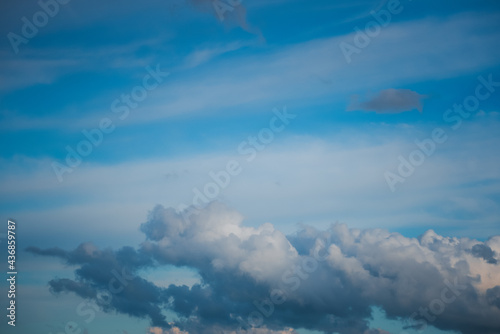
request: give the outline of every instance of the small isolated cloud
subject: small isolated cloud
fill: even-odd
[[[369,97],[364,101],[360,102],[357,95],[353,96],[352,100],[347,110],[348,111],[358,110],[367,111],[372,111],[383,114],[392,114],[399,113],[416,109],[420,112],[422,112],[422,100],[427,96],[416,93],[418,92],[407,89],[398,89],[390,88],[379,92],[379,93]]]

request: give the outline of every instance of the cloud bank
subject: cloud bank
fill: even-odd
[[[147,220],[140,228],[147,238],[139,248],[125,247],[115,251],[109,249],[101,250],[90,244],[83,244],[72,251],[31,247],[27,251],[41,255],[59,257],[71,265],[77,265],[76,279],[53,279],[49,283],[53,293],[72,292],[83,298],[93,299],[106,312],[114,311],[136,317],[151,319],[151,333],[293,333],[294,329],[303,328],[331,333],[385,333],[369,326],[373,306],[381,307],[389,318],[405,320],[408,327],[423,329],[430,325],[446,330],[455,330],[465,333],[497,333],[500,329],[500,265],[500,236],[495,236],[484,242],[472,239],[443,237],[430,230],[418,238],[409,238],[380,229],[351,229],[338,223],[323,231],[306,226],[293,235],[286,236],[268,223],[255,228],[244,226],[242,215],[215,201],[202,210],[181,213],[159,205],[151,211]],[[141,271],[168,265],[196,268],[202,281],[190,287],[183,285],[159,286],[141,277]],[[178,316],[174,320],[165,315],[167,309]],[[111,292],[103,299],[102,290]]]

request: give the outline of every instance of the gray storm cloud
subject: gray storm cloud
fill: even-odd
[[[71,291],[83,298],[95,299],[105,312],[114,311],[151,320],[151,333],[294,333],[293,329],[303,328],[325,332],[379,334],[387,332],[369,326],[373,307],[380,307],[391,319],[403,319],[409,327],[423,329],[430,326],[467,333],[498,333],[500,329],[500,268],[498,264],[500,249],[500,236],[495,236],[484,242],[466,238],[450,238],[441,236],[430,230],[418,238],[409,238],[380,229],[351,229],[338,224],[321,231],[307,226],[293,235],[286,236],[268,223],[255,227],[244,226],[242,215],[215,201],[204,209],[187,216],[172,209],[156,205],[140,228],[147,238],[139,248],[124,247],[118,250],[100,250],[89,244],[83,244],[73,251],[66,251],[56,248],[46,250],[30,247],[29,251],[36,254],[58,257],[78,267],[75,280],[55,279],[49,283],[53,292]],[[140,277],[141,269],[165,266],[185,266],[196,269],[202,280],[192,286],[178,285],[161,286]],[[110,282],[116,283],[116,273],[122,273],[127,268],[127,284],[105,304],[97,297],[99,289],[109,289]],[[162,311],[169,309],[176,313],[179,320],[167,319]]]

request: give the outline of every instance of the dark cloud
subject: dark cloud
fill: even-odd
[[[56,248],[44,250],[34,247],[26,248],[29,252],[40,255],[54,256],[63,259],[68,265],[76,265],[80,266],[75,272],[78,280],[65,279],[54,279],[49,282],[50,290],[55,293],[72,292],[85,299],[92,299],[106,312],[115,311],[137,317],[150,317],[152,325],[169,327],[161,312],[163,300],[161,295],[162,289],[138,276],[137,271],[143,268],[151,267],[153,263],[149,255],[137,251],[130,247],[124,247],[117,251],[108,250],[100,250],[93,245],[85,242],[72,251],[66,251]]]
[[[487,290],[486,293],[487,299],[489,304],[492,305],[497,306],[495,307],[500,308],[500,286],[496,286],[496,287]]]
[[[378,113],[384,113],[388,114],[399,113],[407,111],[416,110],[422,113],[422,101],[426,96],[418,94],[418,93],[408,89],[396,89],[390,88],[379,92],[379,93],[370,97],[365,101],[360,102],[358,96],[354,96],[352,101],[347,110],[350,111],[356,110],[371,111]]]
[[[489,263],[493,264],[497,264],[497,260],[495,258],[495,252],[489,247],[483,244],[477,244],[472,247],[471,252],[475,257],[482,258],[488,262]]]
[[[51,248],[43,250],[37,247],[28,247],[26,250],[29,252],[40,255],[53,256],[64,258],[66,256],[67,252],[59,248]]]
[[[431,325],[446,330],[456,330],[465,334],[500,332],[500,287],[496,278],[500,273],[500,266],[492,261],[495,250],[500,250],[500,236],[494,237],[484,243],[468,239],[445,238],[430,230],[418,238],[409,238],[382,230],[367,230],[349,229],[344,225],[334,225],[323,232],[307,226],[292,236],[286,236],[267,223],[257,228],[243,226],[242,216],[219,203],[213,203],[189,216],[157,205],[141,228],[147,238],[138,250],[127,246],[116,251],[99,249],[89,244],[83,244],[73,251],[68,252],[56,248],[45,250],[30,248],[31,253],[58,257],[73,265],[78,265],[76,280],[56,279],[49,282],[53,292],[72,292],[84,298],[94,299],[107,312],[114,311],[151,320],[151,333],[236,333],[239,327],[242,333],[293,333],[292,328],[304,328],[328,333],[357,334],[386,333],[369,326],[373,306],[380,307],[390,319],[406,319],[409,327],[422,329]],[[196,269],[202,279],[192,286],[178,285],[160,287],[140,276],[141,270],[165,265],[185,266]],[[121,291],[112,294],[109,303],[98,297],[102,290],[119,287],[118,272],[126,282]],[[168,322],[161,312],[167,309],[178,315],[177,321]]]

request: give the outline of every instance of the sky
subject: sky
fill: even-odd
[[[3,277],[10,278],[8,256],[15,256],[15,297],[9,297],[12,288],[7,278],[0,282],[1,333],[63,334],[285,334],[417,334],[500,333],[500,87],[500,3],[490,0],[439,2],[424,0],[162,0],[108,2],[71,0],[3,1],[0,5],[0,241]],[[11,301],[15,301],[15,323],[8,315]]]

